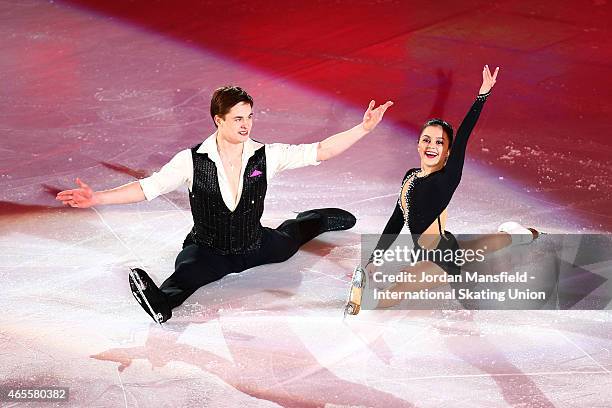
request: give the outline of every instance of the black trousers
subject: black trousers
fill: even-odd
[[[200,287],[218,280],[231,273],[236,273],[263,264],[283,262],[296,253],[301,246],[323,232],[321,217],[314,212],[299,219],[287,220],[275,229],[264,227],[261,247],[256,251],[245,254],[225,255],[220,255],[207,247],[185,242],[183,249],[178,255],[175,262],[175,272],[162,283],[160,289],[166,296],[171,309],[179,306]]]

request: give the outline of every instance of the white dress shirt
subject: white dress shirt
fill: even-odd
[[[223,200],[230,211],[234,211],[240,199],[242,191],[245,168],[249,159],[256,150],[266,146],[266,173],[268,182],[277,174],[284,170],[320,164],[316,159],[318,143],[294,145],[278,143],[264,145],[249,138],[244,144],[238,194],[235,201],[231,191],[230,184],[217,149],[216,132],[205,140],[197,150],[199,154],[207,153],[209,158],[214,162],[217,169],[218,181]],[[166,165],[149,177],[139,180],[146,199],[150,201],[160,195],[168,193],[185,184],[192,190],[193,176],[193,164],[191,150],[185,149],[176,154]]]

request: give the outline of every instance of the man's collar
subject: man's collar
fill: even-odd
[[[215,132],[204,140],[201,145],[196,152],[200,154],[208,154],[211,159],[219,158],[219,154],[217,149],[216,136],[216,132]],[[257,149],[261,148],[264,145],[249,138],[244,143],[243,158],[247,159],[251,157]]]

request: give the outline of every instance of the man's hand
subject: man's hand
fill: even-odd
[[[364,115],[362,123],[359,124],[348,130],[331,136],[319,142],[317,149],[317,161],[321,161],[328,160],[339,155],[375,128],[382,118],[385,112],[393,103],[388,101],[374,110],[375,102],[372,99]]]
[[[489,65],[485,65],[482,72],[483,80],[482,84],[479,91],[479,94],[485,94],[490,91],[496,82],[496,79],[499,71],[499,67],[497,67],[492,76],[488,66]]]
[[[62,191],[57,194],[56,199],[62,201],[63,204],[78,208],[88,208],[98,204],[95,193],[93,191],[88,185],[77,178],[76,182],[79,188],[75,189]]]
[[[382,119],[385,112],[389,107],[393,105],[393,102],[389,101],[382,105],[374,109],[375,103],[373,99],[369,105],[364,115],[362,125],[364,129],[368,132],[374,129]]]

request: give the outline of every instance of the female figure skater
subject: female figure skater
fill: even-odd
[[[486,248],[487,253],[494,252],[507,246],[530,242],[538,236],[538,231],[526,228],[514,222],[508,222],[500,225],[498,234],[474,240],[458,243],[455,237],[445,229],[447,218],[447,206],[460,182],[468,139],[477,121],[499,73],[499,66],[492,75],[486,64],[482,72],[483,81],[475,101],[461,124],[453,142],[453,129],[450,124],[440,119],[427,120],[422,129],[417,146],[421,163],[420,168],[409,169],[404,176],[396,206],[384,229],[375,251],[386,251],[394,242],[405,224],[411,232],[416,249],[439,249],[443,250],[470,249],[474,250]],[[345,314],[356,314],[360,311],[363,288],[368,277],[363,269],[358,266],[353,276],[348,302],[345,308]],[[460,268],[453,262],[422,260],[413,266],[421,272],[440,275],[447,274],[456,275],[460,274]],[[422,283],[399,283],[386,290],[393,291],[420,290],[426,288],[428,284]],[[381,300],[376,306],[380,308],[389,307],[400,302],[396,300]],[[375,269],[372,263],[373,255],[365,268],[370,276]],[[403,270],[409,272],[411,266]]]

